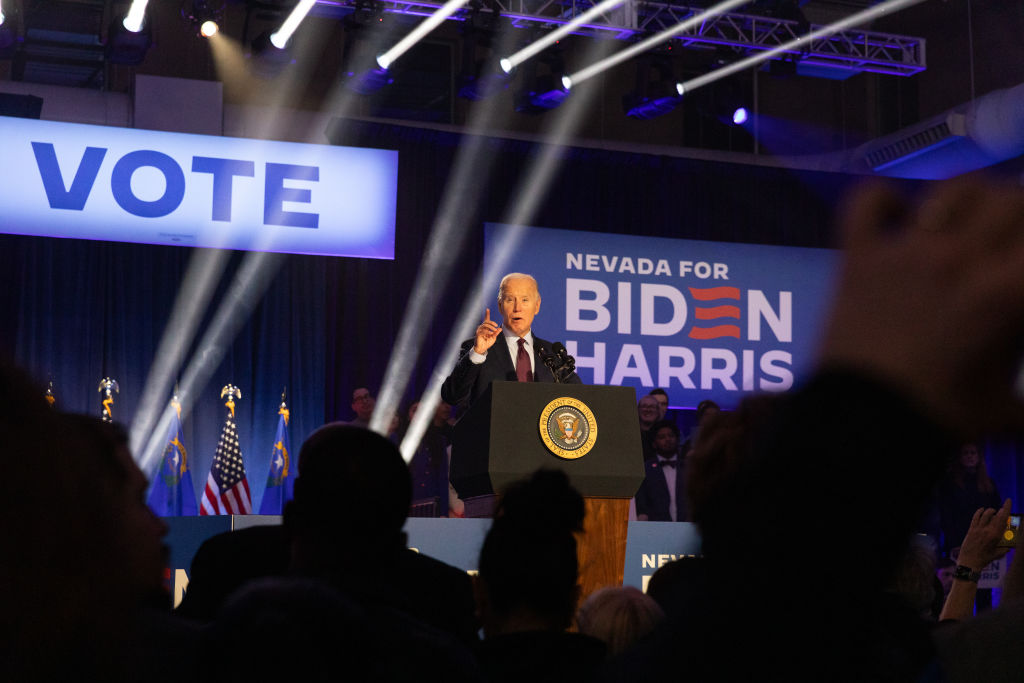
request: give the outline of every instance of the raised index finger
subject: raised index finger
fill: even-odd
[[[485,318],[483,322],[486,323],[492,322],[490,320],[490,312],[489,308],[485,308]]]

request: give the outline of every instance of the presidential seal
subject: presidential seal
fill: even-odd
[[[556,456],[566,459],[578,459],[590,452],[597,438],[597,424],[593,413],[585,403],[570,397],[560,397],[547,404],[540,415],[539,428],[541,438],[547,448]]]

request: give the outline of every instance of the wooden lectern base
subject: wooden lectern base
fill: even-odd
[[[584,497],[585,509],[584,532],[577,535],[579,572],[579,581],[581,589],[580,603],[598,589],[608,586],[621,586],[623,581],[630,498],[610,498]],[[465,499],[465,517],[492,517],[497,499],[495,495],[485,495]]]
[[[583,534],[577,536],[579,569],[579,581],[581,589],[580,604],[593,592],[607,586],[621,586],[623,582],[630,498],[607,498],[585,497],[585,517]]]

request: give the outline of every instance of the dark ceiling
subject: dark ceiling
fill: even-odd
[[[657,118],[642,120],[625,116],[622,97],[656,93],[661,76],[685,77],[699,74],[757,50],[728,40],[678,41],[614,68],[597,78],[599,91],[576,135],[590,140],[743,152],[756,151],[752,132],[719,120],[722,109],[743,100],[785,134],[771,137],[761,130],[757,152],[780,154],[812,154],[846,149],[902,128],[971,100],[972,96],[1024,82],[1024,3],[1001,0],[929,0],[864,27],[870,31],[923,40],[920,59],[925,69],[913,75],[889,75],[854,69],[832,69],[826,74],[779,61],[729,77],[685,99],[679,107]],[[213,57],[210,45],[186,18],[208,9],[219,14],[223,35],[236,42],[252,67],[251,40],[280,23],[292,2],[199,2],[172,0],[151,0],[148,12],[153,44],[137,66],[110,63],[110,28],[129,4],[97,0],[1,0],[16,40],[0,61],[0,79],[129,92],[136,73],[222,81],[228,104],[269,104],[281,82],[254,77],[249,69],[227,69]],[[567,38],[518,70],[515,80],[484,103],[459,97],[460,89],[490,57],[506,32],[514,46],[523,44],[590,6],[586,3],[474,0],[471,7],[445,23],[391,69],[394,82],[374,94],[362,96],[347,110],[354,114],[463,126],[476,107],[498,106],[495,129],[538,134],[550,126],[555,112],[525,113],[514,111],[535,78],[584,65],[592,48],[621,49],[686,11],[680,4],[634,1],[635,15],[612,16],[612,23],[632,25],[629,31],[592,30]],[[293,65],[279,78],[290,79],[293,89],[288,106],[320,111],[337,105],[330,93],[374,46],[393,41],[418,23],[428,2],[321,1],[293,39]],[[872,5],[864,0],[816,0],[802,4],[762,0],[740,11],[785,19],[794,25],[827,23]]]

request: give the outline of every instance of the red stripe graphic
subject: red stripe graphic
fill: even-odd
[[[740,300],[740,291],[738,287],[722,286],[705,289],[701,289],[690,287],[689,290],[693,298],[699,301],[707,301],[724,298]]]
[[[689,334],[690,338],[701,340],[706,340],[724,337],[731,337],[739,339],[740,335],[739,325],[721,325],[707,328],[696,327],[692,328]]]
[[[726,305],[722,305],[715,307],[695,307],[694,311],[696,319],[701,320],[710,320],[723,317],[740,318],[740,312],[738,306]]]

